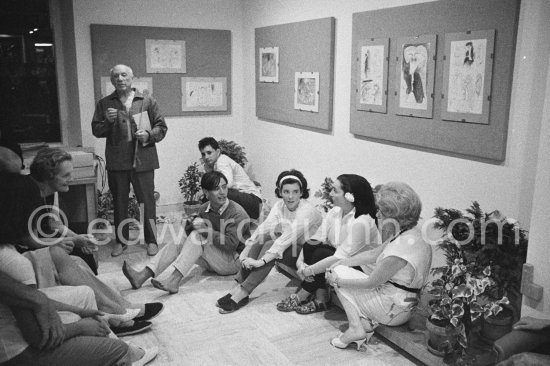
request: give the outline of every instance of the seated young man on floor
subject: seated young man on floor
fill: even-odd
[[[262,201],[262,197],[259,188],[255,185],[241,166],[225,154],[222,154],[218,142],[212,137],[205,137],[199,141],[198,145],[206,171],[217,171],[223,173],[227,178],[228,198],[242,206],[251,219],[257,220],[259,218]]]
[[[13,251],[5,252],[5,254],[19,254],[13,245],[23,242],[31,248],[42,247],[45,243],[36,234],[39,216],[34,213],[43,205],[43,192],[47,193],[65,185],[71,178],[72,165],[65,152],[58,149],[49,149],[45,151],[58,150],[51,154],[49,159],[39,159],[42,171],[49,168],[52,177],[39,186],[31,176],[26,176],[1,168],[11,165],[7,162],[18,160],[17,155],[5,151],[0,146],[0,174],[2,178],[0,182],[0,243],[13,247]],[[132,304],[124,299],[119,293],[100,281],[80,258],[67,255],[71,242],[59,237],[59,244],[36,250],[27,251],[24,255],[32,263],[37,284],[39,288],[45,288],[62,285],[78,286],[83,285],[89,286],[94,292],[100,310],[108,313],[117,314],[119,322],[112,322],[113,328],[119,335],[132,334],[148,329],[152,324],[146,321],[159,314],[163,307],[162,303],[138,304]]]
[[[250,218],[241,206],[228,198],[228,180],[222,172],[212,171],[204,174],[201,180],[201,186],[208,201],[201,206],[197,216],[188,220],[186,227],[187,236],[183,243],[171,243],[166,245],[147,265],[142,271],[136,271],[124,261],[123,272],[134,289],[140,288],[145,281],[162,273],[171,265],[174,269],[167,279],[161,281],[154,278],[151,282],[155,287],[173,294],[178,292],[181,280],[189,273],[195,263],[220,275],[233,275],[237,273],[240,267],[239,254],[244,246],[244,241],[250,236],[249,231]]]

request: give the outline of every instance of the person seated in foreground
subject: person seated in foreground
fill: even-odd
[[[100,310],[112,314],[111,323],[118,335],[131,334],[148,329],[151,325],[149,321],[163,310],[163,303],[132,304],[124,299],[119,293],[100,281],[80,258],[67,255],[73,244],[62,237],[57,239],[58,244],[36,250],[28,251],[24,254],[33,264],[37,282],[39,289],[62,285],[87,285],[94,291]],[[38,237],[36,228],[40,216],[33,213],[43,205],[42,192],[53,192],[55,186],[63,186],[66,181],[71,179],[72,164],[64,151],[57,149],[43,149],[37,156],[50,156],[46,159],[38,159],[43,172],[46,166],[53,176],[39,185],[32,177],[14,173],[0,172],[2,179],[0,183],[0,205],[3,209],[0,213],[0,243],[5,245],[4,254],[12,258],[19,254],[14,245],[22,242],[32,248],[44,246],[47,242]],[[0,161],[17,160],[18,158],[15,154],[0,156]],[[29,232],[29,225],[36,229]],[[33,166],[37,166],[34,159]]]
[[[30,165],[30,175],[34,180],[40,189],[41,201],[41,205],[53,207],[55,194],[58,192],[68,192],[72,181],[72,175],[73,167],[71,154],[61,149],[45,147],[39,150]],[[63,239],[59,244],[64,247],[69,254],[80,257],[85,261],[95,274],[97,274],[97,265],[92,253],[95,248],[94,242],[85,235],[80,235],[75,233],[60,221],[49,219],[45,219],[42,228],[47,235],[55,232],[64,233]],[[52,210],[48,208],[45,213]]]
[[[80,325],[85,329],[77,329],[77,324],[63,324],[56,310],[64,309],[53,300],[49,299],[44,293],[23,284],[17,281],[0,271],[0,366],[62,365],[87,365],[91,366],[116,365],[130,365],[130,357],[128,345],[121,340],[102,337],[108,333],[108,327],[91,317],[100,314],[96,311],[80,311],[73,308],[72,310],[81,315]],[[64,291],[68,298],[80,303],[85,300],[81,289]]]
[[[343,174],[338,177],[334,183],[330,195],[334,207],[326,215],[321,226],[313,236],[304,245],[297,261],[298,274],[303,280],[297,293],[293,294],[277,304],[277,310],[285,312],[295,311],[300,314],[310,314],[328,309],[328,293],[324,274],[326,269],[339,260],[352,257],[363,251],[372,249],[380,245],[380,237],[376,224],[376,209],[372,189],[368,181],[363,177],[352,174]]]
[[[523,331],[531,334],[528,335],[516,334],[513,331],[495,342],[495,346],[506,338],[511,338],[506,340],[507,345],[501,344],[504,347],[513,349],[520,352],[513,355],[497,364],[497,366],[547,365],[550,364],[550,352],[549,348],[550,344],[550,319],[541,319],[528,316],[524,316],[512,326],[514,331]],[[532,334],[536,340],[531,337]]]
[[[109,328],[109,323],[113,314],[106,314],[98,311],[93,290],[86,286],[56,286],[40,290],[53,302],[54,307],[58,311],[65,328],[67,340],[74,337],[106,337],[118,339]],[[1,273],[8,276],[15,282],[24,284],[34,289],[36,284],[32,263],[18,253],[11,255],[9,246],[0,245],[0,263]],[[12,311],[26,340],[35,345],[38,341],[40,329],[36,325],[32,315],[18,307],[11,307]],[[144,365],[154,358],[158,352],[158,347],[145,349],[132,345],[128,345],[129,360],[134,365]],[[13,364],[21,365],[26,364],[37,364],[33,361],[38,361],[39,356],[32,349],[24,351],[22,357],[16,357]],[[44,364],[76,365],[75,350],[71,350],[68,354],[61,354],[56,357],[73,357],[65,360],[50,360]],[[103,365],[106,360],[98,355],[90,354],[88,362],[83,364]],[[76,347],[82,347],[82,341],[94,344],[94,339],[84,340],[77,338]],[[2,325],[8,326],[10,317],[8,312],[5,312],[7,322]],[[109,342],[100,342],[101,345],[109,347]],[[13,292],[8,289],[8,296]],[[14,333],[12,328],[10,333]],[[98,352],[103,352],[99,348]]]
[[[292,169],[279,174],[276,183],[275,195],[283,199],[276,202],[265,221],[259,225],[252,235],[245,243],[245,247],[240,256],[241,267],[235,279],[239,283],[228,294],[218,300],[216,305],[220,308],[219,312],[223,314],[233,312],[248,302],[248,297],[252,292],[267,276],[273,267],[276,261],[280,260],[289,265],[294,267],[304,241],[316,232],[322,221],[322,215],[316,207],[307,201],[309,191],[306,180],[300,171]]]
[[[217,171],[223,173],[227,178],[228,194],[228,198],[242,206],[245,210],[251,219],[257,220],[259,218],[262,201],[262,196],[260,190],[249,177],[242,167],[228,156],[222,153],[218,143],[213,137],[205,137],[199,141],[198,147],[200,151],[204,165],[205,171]]]
[[[382,186],[377,193],[378,223],[380,228],[391,226],[393,233],[382,246],[333,264],[326,274],[328,283],[334,287],[348,318],[349,328],[343,333],[332,339],[331,344],[338,348],[345,348],[353,342],[360,349],[363,343],[367,343],[378,323],[390,326],[398,326],[407,322],[411,315],[411,311],[417,302],[417,296],[427,280],[431,265],[432,254],[430,245],[424,241],[421,228],[417,225],[422,207],[420,199],[416,192],[407,184],[399,182],[391,182]],[[368,275],[350,267],[375,264],[373,271]]]
[[[122,270],[134,289],[140,288],[145,281],[162,273],[170,266],[174,268],[168,278],[162,281],[155,279],[151,281],[152,285],[157,288],[173,294],[178,292],[180,283],[195,264],[221,275],[233,275],[237,273],[240,267],[239,254],[242,249],[244,241],[250,236],[249,231],[250,218],[241,206],[228,198],[228,181],[224,174],[216,171],[205,173],[201,179],[201,185],[204,195],[208,198],[208,202],[201,205],[197,216],[188,220],[186,227],[187,236],[182,244],[178,243],[170,243],[160,250],[157,256],[151,259],[143,270],[137,271],[124,262]]]

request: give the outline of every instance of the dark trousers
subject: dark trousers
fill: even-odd
[[[122,228],[122,239],[119,235],[118,231],[122,221],[128,218],[128,209],[130,186],[131,182],[135,194],[139,203],[144,205],[139,209],[144,211],[142,215],[144,219],[144,235],[145,243],[157,243],[156,238],[156,208],[154,196],[154,170],[143,172],[137,172],[132,169],[127,171],[108,171],[108,179],[109,187],[112,193],[114,202],[114,220],[116,232],[116,241],[123,244],[128,242],[129,236],[129,225],[125,224]]]
[[[321,244],[313,245],[307,243],[303,245],[303,249],[304,264],[311,265],[320,261],[325,258],[332,256],[336,250],[335,248],[329,245]],[[314,282],[302,281],[301,285],[302,289],[314,294],[317,289],[327,288],[327,285],[325,277],[325,272],[314,275]]]
[[[235,189],[229,189],[227,197],[231,200],[237,203],[242,206],[251,219],[257,220],[259,218],[262,201],[259,197],[249,193],[244,193],[239,191]]]
[[[235,279],[249,294],[267,277],[277,260],[273,260],[258,268],[248,269],[241,267]],[[292,267],[295,267],[296,261],[300,251],[301,245],[292,245],[284,251],[283,256],[280,261]],[[249,258],[258,259],[260,258],[270,249],[274,242],[272,239],[262,244],[261,242],[252,246],[248,254]]]

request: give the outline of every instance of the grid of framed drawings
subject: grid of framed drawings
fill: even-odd
[[[494,162],[501,162],[505,157],[508,119],[519,8],[519,0],[454,0],[410,5],[353,14],[353,55],[351,88],[352,96],[350,115],[352,133],[380,142],[396,143],[409,147]]]

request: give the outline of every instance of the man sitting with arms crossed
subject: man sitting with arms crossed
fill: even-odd
[[[198,215],[188,220],[185,228],[187,236],[183,243],[170,243],[160,250],[157,256],[152,259],[142,271],[136,271],[124,261],[123,272],[134,289],[139,289],[146,280],[161,273],[172,264],[174,269],[167,279],[162,281],[154,279],[150,282],[155,287],[173,294],[178,292],[181,280],[185,277],[195,263],[220,275],[232,275],[237,273],[240,267],[239,254],[244,246],[243,242],[249,237],[249,217],[241,206],[228,198],[228,180],[222,172],[212,171],[204,174],[201,180],[201,186],[208,201],[200,207]]]
[[[228,195],[229,199],[236,202],[243,207],[251,219],[257,220],[259,217],[262,198],[260,191],[252,181],[242,167],[228,156],[222,153],[218,143],[213,137],[205,137],[199,141],[198,145],[206,171],[217,171],[222,173],[227,177]]]

